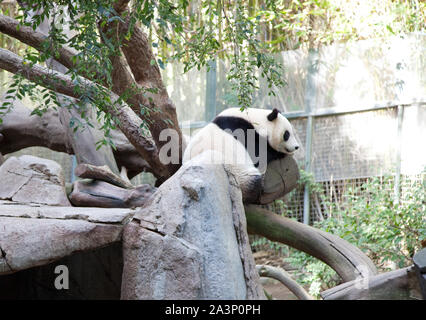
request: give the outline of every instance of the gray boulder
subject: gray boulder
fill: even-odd
[[[1,201],[0,206],[0,274],[7,274],[37,266],[44,265],[77,252],[98,248],[121,240],[123,225],[127,223],[134,214],[134,210],[128,209],[114,209],[59,207],[24,205],[6,201]]]
[[[3,181],[0,185],[0,199],[6,200],[10,200],[22,203],[34,203],[50,205],[65,206],[71,206],[66,195],[65,188],[65,181],[63,175],[61,166],[54,161],[33,156],[28,155],[24,155],[17,158],[12,156],[4,162],[0,167],[0,181]]]
[[[162,184],[141,210],[135,214],[133,221],[125,227],[123,237],[123,260],[122,299],[260,299],[264,298],[249,245],[244,210],[240,189],[236,185],[235,177],[229,176],[221,165],[205,165],[204,157],[212,157],[208,151],[187,163],[172,177]]]

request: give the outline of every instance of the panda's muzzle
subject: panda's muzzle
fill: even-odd
[[[295,151],[299,149],[299,146],[295,146],[294,149],[293,151],[292,149],[292,151],[287,148],[284,149],[290,154],[294,153]]]

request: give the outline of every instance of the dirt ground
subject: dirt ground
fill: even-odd
[[[261,282],[263,286],[267,293],[271,295],[274,300],[298,300],[298,298],[280,282],[270,278],[265,278],[261,277]],[[282,256],[275,255],[273,252],[263,251],[258,251],[253,254],[255,261],[257,265],[263,264],[282,268],[291,274],[293,269],[289,264],[284,262]]]

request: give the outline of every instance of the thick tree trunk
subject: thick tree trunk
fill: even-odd
[[[124,53],[124,57],[120,55],[110,56],[113,67],[112,77],[113,81],[113,90],[116,94],[121,95],[128,93],[130,88],[136,91],[127,98],[127,102],[134,112],[145,120],[158,150],[170,141],[161,138],[161,133],[168,129],[172,129],[177,135],[179,146],[179,157],[177,162],[173,163],[168,166],[171,175],[179,169],[182,157],[182,153],[185,147],[184,142],[177,118],[176,109],[169,97],[166,89],[163,83],[160,71],[148,40],[145,34],[137,25],[133,25],[130,39],[119,39],[129,32],[130,18],[127,6],[122,3],[120,6],[116,6],[118,15],[122,15],[122,19],[107,24],[102,28],[100,28],[100,32],[115,43],[124,40],[121,49]],[[148,109],[141,113],[141,106]],[[128,71],[127,64],[129,65],[132,74]]]

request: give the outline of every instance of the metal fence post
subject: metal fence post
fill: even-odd
[[[314,109],[316,101],[316,92],[315,75],[317,71],[318,67],[318,51],[316,50],[310,49],[308,58],[306,86],[305,93],[305,111],[308,115],[307,120],[306,134],[305,157],[305,172],[311,172],[311,160],[312,142],[313,120],[312,112]],[[304,194],[303,219],[303,224],[309,224],[310,218],[310,192],[309,185],[305,183]]]
[[[307,120],[306,138],[305,153],[305,172],[311,172],[311,158],[312,140],[313,118],[310,114]],[[309,184],[305,184],[304,193],[303,219],[303,224],[309,224],[310,218],[310,191]]]
[[[217,73],[216,60],[209,60],[206,75],[206,85],[205,116],[205,121],[210,122],[216,115],[216,99],[217,77]]]
[[[395,173],[394,194],[394,198],[395,204],[399,204],[400,199],[400,195],[401,173],[401,159],[402,137],[402,125],[403,121],[404,105],[400,105],[396,108],[398,109],[397,120],[397,144],[396,149],[397,147],[396,154]]]

